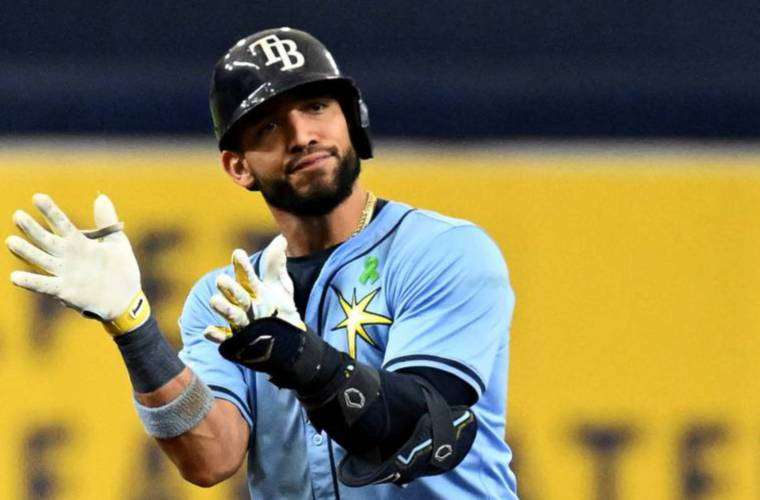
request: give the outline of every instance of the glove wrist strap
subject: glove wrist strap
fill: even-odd
[[[149,303],[143,291],[141,289],[132,299],[127,309],[113,320],[102,323],[108,333],[115,337],[135,330],[145,323],[150,316],[151,311]]]

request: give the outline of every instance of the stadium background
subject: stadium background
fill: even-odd
[[[375,159],[364,164],[365,183],[380,195],[477,221],[495,238],[508,260],[517,297],[510,373],[508,438],[515,451],[520,495],[525,499],[760,499],[760,271],[755,261],[760,245],[760,35],[760,8],[756,2],[594,2],[419,2],[244,2],[172,4],[82,1],[0,3],[4,28],[0,34],[0,181],[0,233],[13,234],[10,216],[17,207],[32,210],[30,196],[37,191],[51,193],[82,227],[91,223],[91,201],[99,190],[114,198],[139,257],[146,288],[165,332],[177,342],[176,315],[194,279],[225,262],[235,245],[255,249],[275,231],[262,202],[228,182],[217,166],[206,102],[210,70],[217,57],[238,38],[265,27],[288,25],[315,33],[364,90],[378,144]],[[0,414],[0,498],[125,499],[246,498],[241,476],[208,491],[185,484],[142,432],[131,405],[129,385],[116,351],[98,327],[55,304],[15,289],[8,282],[0,287],[0,379],[5,395]],[[5,275],[19,264],[6,253],[0,257],[0,274]]]

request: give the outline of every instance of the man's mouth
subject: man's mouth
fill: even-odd
[[[302,157],[292,164],[291,168],[289,169],[288,174],[291,174],[297,171],[304,169],[321,165],[333,155],[327,151],[319,151],[317,152],[308,154]]]

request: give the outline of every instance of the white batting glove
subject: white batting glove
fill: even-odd
[[[47,194],[34,194],[33,203],[45,218],[52,232],[45,229],[23,210],[17,210],[13,216],[13,221],[26,235],[29,241],[17,236],[11,236],[6,239],[7,247],[18,257],[48,274],[40,274],[22,271],[12,271],[10,280],[17,286],[53,297],[90,318],[99,319],[113,336],[134,330],[145,322],[150,314],[150,308],[141,288],[139,268],[128,239],[122,231],[123,224],[119,222],[114,206],[108,197],[101,194],[94,200],[94,217],[97,230],[81,231],[75,227],[64,213]]]
[[[305,331],[307,329],[298,312],[293,297],[293,283],[287,272],[286,263],[287,240],[280,234],[267,247],[263,252],[260,267],[262,271],[261,280],[256,274],[245,251],[237,248],[231,255],[235,278],[221,273],[217,279],[218,293],[212,296],[209,302],[212,308],[227,320],[231,327],[208,326],[204,332],[205,337],[220,344],[236,331],[246,327],[254,320],[275,315],[279,318]]]

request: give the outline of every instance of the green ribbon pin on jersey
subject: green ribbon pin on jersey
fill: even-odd
[[[362,273],[359,278],[359,282],[365,286],[369,281],[372,285],[380,278],[377,268],[379,264],[379,259],[374,256],[368,256],[364,262],[364,268]]]

